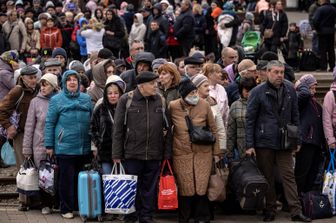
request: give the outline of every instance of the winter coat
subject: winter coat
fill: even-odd
[[[126,34],[125,30],[124,25],[122,22],[121,18],[120,18],[116,15],[111,19],[113,20],[106,20],[104,24],[106,26],[104,27],[106,31],[110,31],[114,33],[113,37],[116,37],[112,39],[111,38],[112,43],[110,44],[120,46],[122,45]],[[109,47],[103,46],[107,48]],[[109,34],[104,34],[107,35]],[[114,49],[109,49],[112,50]],[[132,18],[133,20],[133,17]]]
[[[172,86],[169,88],[165,90],[164,89],[162,86],[159,86],[159,93],[165,98],[167,106],[172,101],[180,98],[180,95],[178,90],[178,86],[176,85],[177,86]]]
[[[223,47],[225,47],[229,46],[232,36],[233,28],[231,27],[225,27],[225,24],[227,24],[233,21],[234,19],[234,17],[232,15],[228,14],[222,14],[224,15],[220,15],[218,19],[218,36]]]
[[[60,29],[56,27],[48,28],[49,27],[44,27],[41,32],[40,37],[40,39],[41,49],[46,48],[50,48],[52,49],[57,48],[61,48],[63,43],[62,34]]]
[[[148,38],[146,46],[147,46],[146,51],[153,53],[153,54],[155,57],[156,58],[166,58],[167,56],[167,48],[166,37],[164,33],[160,30],[155,30],[157,31],[151,31]]]
[[[9,92],[3,99],[0,103],[0,125],[2,125],[5,129],[9,128],[12,124],[10,122],[10,118],[13,112],[16,110],[16,112],[20,114],[20,115],[17,132],[20,133],[20,132],[24,132],[26,120],[30,102],[36,96],[38,92],[37,88],[33,90],[33,89],[26,87],[21,78],[18,81],[18,85],[17,85],[9,91]],[[17,104],[18,101],[22,94],[23,91],[24,95],[19,104]]]
[[[282,11],[279,12],[267,11],[266,15],[261,25],[260,30],[262,34],[264,33],[265,29],[272,29],[273,31],[273,36],[270,38],[264,40],[267,44],[277,46],[279,46],[281,42],[280,43],[280,38],[284,38],[286,36],[288,28],[288,19],[286,13]]]
[[[44,146],[49,149],[54,149],[54,153],[57,155],[85,155],[90,153],[91,149],[91,138],[89,133],[90,125],[90,120],[92,112],[92,104],[89,95],[80,92],[80,85],[79,85],[76,93],[72,94],[64,87],[60,93],[52,97],[49,104],[45,125],[45,139]],[[63,74],[62,85],[66,87],[66,79],[70,75],[75,73],[72,71],[68,71]],[[80,77],[77,73],[77,78],[80,79]]]
[[[130,47],[134,40],[139,41],[145,42],[144,41],[144,40],[146,32],[146,26],[143,22],[143,17],[141,13],[136,13],[135,16],[137,17],[138,23],[133,23],[130,34],[129,33],[128,42]]]
[[[287,47],[288,49],[288,53],[287,58],[291,59],[294,58],[298,58],[298,51],[303,48],[303,42],[301,38],[301,34],[300,34],[299,30],[297,31],[289,31],[288,34],[288,43]]]
[[[67,22],[62,28],[61,30],[62,32],[63,46],[61,47],[67,50],[69,49],[71,40],[72,40],[72,34],[74,30],[74,24],[69,22]]]
[[[16,22],[11,23],[8,21],[5,22],[2,27],[5,34],[7,38],[10,45],[10,49],[19,51],[21,50],[25,50],[27,41],[27,33],[26,28],[24,24],[21,20],[14,21]],[[13,29],[11,28],[14,27]],[[12,29],[12,33],[11,31]],[[10,37],[9,35],[10,33]]]
[[[323,124],[324,132],[328,145],[335,143],[336,143],[335,135],[336,117],[336,103],[333,91],[336,91],[336,84],[335,82],[331,84],[330,91],[328,91],[324,98],[323,105]]]
[[[213,113],[208,102],[202,99],[201,98],[196,106],[188,106],[181,98],[173,101],[169,104],[169,108],[173,125],[173,154],[174,172],[176,176],[177,184],[180,196],[193,196],[197,194],[201,196],[206,194],[211,171],[213,155],[217,155],[220,154],[218,139],[214,145],[199,145],[191,143],[185,118],[187,113],[186,109],[189,109],[189,115],[193,122],[193,126],[209,126],[212,133],[214,135],[218,138],[216,134],[216,125]]]
[[[87,53],[90,54],[95,53],[93,52],[98,52],[102,49],[104,48],[103,45],[102,40],[103,42],[103,36],[105,32],[105,29],[97,30],[91,29],[87,29],[80,32],[80,35],[86,39]]]
[[[14,72],[12,66],[7,63],[1,59],[0,60],[0,100],[2,100],[15,85],[14,80]]]
[[[280,137],[279,132],[280,126],[273,109],[280,111],[279,115],[282,120],[282,125],[292,124],[298,126],[299,126],[299,119],[298,102],[296,93],[292,83],[285,80],[284,81],[280,90],[282,89],[282,97],[277,95],[281,93],[277,91],[268,81],[259,85],[251,90],[248,100],[246,116],[246,148],[264,148],[276,150],[280,150]],[[277,100],[278,97],[283,99],[281,103],[281,99]],[[282,106],[278,106],[280,102]],[[300,143],[300,139],[298,139],[299,145]]]
[[[210,93],[209,91],[210,96],[214,98],[216,101],[224,122],[224,124],[227,128],[227,122],[229,113],[228,98],[227,94],[225,90],[221,85],[217,84],[214,86],[210,85]]]
[[[145,97],[140,93],[139,89],[135,89],[133,92],[133,97],[129,108],[125,116],[126,109],[126,105],[128,98],[128,93],[122,95],[117,105],[115,116],[115,120],[113,132],[112,151],[112,159],[126,159],[149,160],[154,160],[171,159],[171,140],[170,123],[165,123],[163,116],[164,111],[168,120],[169,116],[167,109],[163,110],[162,107],[162,100],[159,94],[153,96]],[[127,118],[126,125],[124,125],[125,117]],[[167,133],[164,137],[164,129]]]
[[[101,98],[104,96],[104,92],[105,84],[107,79],[107,75],[106,75],[104,66],[108,63],[110,63],[110,60],[107,59],[100,62],[96,65],[93,67],[92,72],[93,76],[94,86],[89,88],[87,92],[88,96],[89,94],[94,105],[100,98]]]
[[[78,44],[80,47],[80,55],[83,56],[87,56],[87,49],[86,38],[81,35],[80,36],[80,31],[84,24],[85,23],[87,24],[88,23],[86,19],[85,18],[81,18],[79,21],[79,27],[80,27],[76,32],[76,40]]]
[[[150,28],[150,23],[154,20],[158,22],[160,29],[165,35],[166,36],[168,35],[169,27],[169,22],[167,18],[162,13],[162,9],[160,4],[154,4],[156,5],[152,7],[155,8],[158,10],[158,14],[156,15],[152,14],[152,18],[150,22],[149,23],[149,27],[148,25],[149,32],[146,34],[150,35],[151,31],[149,28]]]
[[[321,35],[330,34],[334,34],[335,32],[336,11],[336,9],[330,3],[326,3],[317,8],[312,19],[313,23],[313,26],[316,30],[318,34],[323,34]]]
[[[190,8],[189,10],[181,13],[176,19],[174,26],[174,34],[175,36],[181,44],[182,45],[184,45],[184,43],[193,42],[195,34],[194,30],[195,22],[194,17]]]
[[[302,143],[312,144],[320,148],[324,147],[325,141],[323,130],[322,111],[322,107],[311,94],[308,85],[300,84],[297,89],[298,101],[300,117],[300,127],[299,125],[301,135],[301,139]]]
[[[217,139],[215,140],[218,140],[219,146],[220,151],[223,153],[226,151],[227,147],[227,131],[223,121],[222,115],[219,108],[217,103],[215,99],[211,97],[209,97],[205,100],[207,100],[211,107],[212,112],[215,120],[217,132]]]
[[[38,30],[33,30],[31,33],[27,32],[27,42],[26,46],[25,51],[29,53],[31,49],[35,49],[39,50],[41,49],[40,40],[40,34]]]
[[[229,85],[225,87],[225,90],[227,94],[228,100],[228,105],[231,106],[234,102],[238,100],[240,96],[239,91],[238,85],[237,81],[235,81],[229,84]]]
[[[234,151],[234,149],[238,149],[239,154],[241,158],[244,157],[246,148],[245,145],[245,133],[246,119],[247,99],[240,98],[240,99],[236,101],[231,105],[230,110],[228,123],[227,136],[227,148],[229,152],[229,157],[233,157]]]
[[[112,138],[113,134],[114,116],[116,107],[109,104],[107,97],[107,88],[113,84],[112,82],[105,86],[103,99],[102,103],[96,106],[93,113],[91,120],[90,132],[93,142],[97,149],[98,153],[99,160],[102,162],[112,162]]]
[[[41,160],[45,159],[46,155],[46,149],[44,145],[44,134],[45,122],[48,109],[48,106],[50,98],[43,96],[39,93],[33,100],[32,98],[29,108],[26,121],[23,142],[23,149],[22,153],[25,155],[31,155],[34,159],[34,163],[38,168]]]

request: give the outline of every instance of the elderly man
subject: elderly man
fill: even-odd
[[[153,216],[156,208],[157,186],[161,160],[171,158],[171,134],[168,130],[170,125],[167,120],[166,106],[160,95],[157,92],[158,85],[157,80],[158,76],[152,72],[146,71],[141,73],[136,77],[137,87],[134,91],[124,94],[118,103],[115,114],[115,121],[113,134],[112,157],[114,162],[119,163],[124,159],[125,171],[129,174],[138,176],[138,180],[136,202],[136,212],[125,216],[125,223],[133,223],[139,220],[142,223],[154,223]],[[167,132],[166,136],[164,132]]]
[[[227,67],[229,65],[233,64],[237,64],[239,58],[237,50],[234,49],[230,47],[224,47],[221,53],[221,58],[219,62],[217,63],[223,68]]]
[[[277,166],[283,183],[284,190],[289,206],[292,221],[310,222],[311,220],[302,214],[302,210],[297,191],[297,187],[294,175],[292,153],[299,151],[300,147],[293,144],[288,145],[283,139],[287,137],[287,132],[290,125],[298,126],[299,122],[298,99],[294,88],[290,82],[284,80],[284,65],[279,61],[270,61],[267,66],[267,81],[254,88],[250,93],[248,100],[246,116],[246,155],[256,155],[257,163],[258,167],[266,178],[270,186],[266,196],[266,209],[264,219],[265,222],[275,221],[276,211],[276,194],[274,184],[274,167]]]
[[[126,64],[126,68],[129,69],[133,69],[134,67],[134,65],[135,55],[140,52],[144,52],[144,43],[141,41],[139,41],[135,40],[131,45],[129,50],[130,56],[125,59]]]

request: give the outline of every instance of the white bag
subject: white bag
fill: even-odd
[[[335,162],[335,150],[331,151],[329,148],[330,156],[330,161],[328,165],[328,168],[325,173],[324,178],[322,192],[322,194],[324,194],[328,196],[331,206],[333,214],[335,215],[336,213],[336,181]]]
[[[24,194],[28,196],[32,196],[38,194],[39,192],[39,178],[38,171],[35,166],[34,162],[30,158],[26,158],[21,166],[21,167],[17,174],[16,178],[17,188],[18,192]]]
[[[118,175],[117,172],[116,162],[113,166],[112,171],[110,175],[103,175],[104,201],[105,199],[105,212],[113,214],[129,214],[135,212],[135,203],[137,188],[137,176],[133,175],[126,175],[122,164],[120,164],[120,170]]]

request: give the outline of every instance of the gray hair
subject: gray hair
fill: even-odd
[[[269,71],[274,67],[284,67],[284,64],[278,60],[272,60],[268,62],[267,67],[267,71]]]

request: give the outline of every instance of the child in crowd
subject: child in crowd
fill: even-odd
[[[299,66],[299,53],[303,48],[303,41],[300,34],[299,27],[295,24],[297,23],[290,23],[289,27],[289,31],[286,38],[284,40],[285,45],[284,49],[285,48],[283,52],[285,52],[284,57],[285,55],[286,62],[296,70]]]

